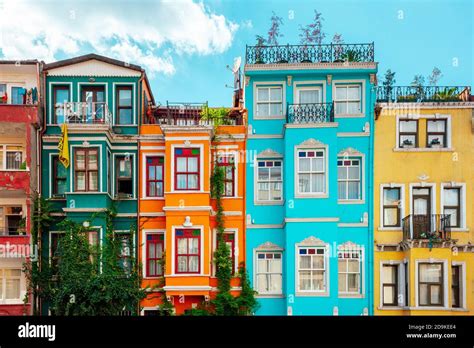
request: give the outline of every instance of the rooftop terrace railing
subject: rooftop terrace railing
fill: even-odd
[[[246,64],[268,64],[291,63],[325,63],[360,62],[374,62],[374,43],[366,43],[364,44],[332,44],[310,45],[288,45],[266,46],[246,46]]]
[[[466,86],[393,86],[389,87],[383,86],[378,86],[376,89],[376,99],[378,103],[390,103],[423,102],[456,102],[469,101],[470,95],[470,87]]]

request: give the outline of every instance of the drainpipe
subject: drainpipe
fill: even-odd
[[[368,150],[369,163],[372,175],[369,175],[368,182],[369,185],[368,190],[371,195],[369,202],[368,221],[369,243],[369,247],[370,251],[368,257],[369,288],[368,295],[368,302],[369,306],[368,311],[368,315],[373,315],[374,311],[373,305],[374,303],[373,297],[374,293],[374,254],[375,250],[374,241],[374,229],[373,225],[374,217],[374,209],[373,205],[374,197],[373,191],[374,171],[374,158],[373,154],[374,148],[375,124],[373,112],[373,108],[371,108],[370,115],[372,126],[371,124],[370,131],[371,133],[369,139],[369,152]],[[373,99],[373,88],[371,91],[371,99]],[[371,106],[373,100],[371,100]]]

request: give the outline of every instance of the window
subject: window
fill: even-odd
[[[23,153],[24,149],[23,146],[17,145],[0,145],[0,170],[12,170],[27,169],[23,167]]]
[[[277,295],[282,294],[282,252],[257,252],[256,279],[256,290],[259,295]]]
[[[263,118],[279,117],[283,116],[283,107],[282,86],[274,87],[257,87],[256,100],[256,116]]]
[[[361,200],[361,159],[344,159],[340,158],[337,163],[338,167],[338,199],[343,200]]]
[[[232,273],[234,273],[235,269],[235,236],[234,232],[224,232],[222,236],[223,238],[223,242],[228,246],[230,255],[230,258],[232,262]]]
[[[199,190],[199,183],[200,175],[199,171],[200,149],[196,148],[179,148],[175,150],[175,184],[177,190]]]
[[[22,105],[20,104],[25,104],[26,90],[25,88],[21,87],[11,87],[11,104]]]
[[[119,197],[133,197],[133,191],[132,168],[133,164],[130,155],[124,156],[116,156],[116,166],[115,170],[116,176],[116,195]]]
[[[186,229],[184,230],[176,230],[176,261],[177,269],[176,273],[200,273],[200,229]]]
[[[324,194],[326,191],[326,166],[325,149],[313,149],[311,150],[298,150],[298,193],[303,194]]]
[[[418,120],[399,120],[399,148],[407,148],[418,147]]]
[[[362,101],[361,94],[361,85],[353,84],[351,85],[336,85],[335,106],[335,113],[338,115],[356,115],[362,113],[361,102]]]
[[[327,290],[326,277],[326,270],[327,266],[326,261],[326,252],[325,248],[309,247],[300,247],[298,250],[298,291],[315,292],[324,292]]]
[[[146,168],[147,182],[146,193],[147,197],[163,197],[164,183],[164,157],[146,157]]]
[[[447,147],[447,120],[427,120],[427,147]]]
[[[450,227],[458,228],[462,227],[461,220],[461,200],[460,202],[461,194],[461,188],[449,188],[443,187],[443,213],[450,216]]]
[[[461,292],[462,280],[461,282],[462,273],[462,269],[460,265],[453,265],[451,268],[452,280],[451,285],[452,303],[452,307],[455,308],[460,308],[462,307],[461,298],[462,300]]]
[[[117,122],[119,124],[132,124],[133,122],[132,117],[133,119],[132,95],[132,86],[117,86],[116,91],[116,96],[117,110],[116,108]]]
[[[79,148],[75,150],[74,156],[75,182],[75,190],[78,191],[88,192],[89,191],[98,191],[98,180],[99,176],[98,161],[98,148]]]
[[[21,299],[21,268],[5,268],[0,270],[0,300],[17,300]]]
[[[282,160],[275,161],[271,160],[258,160],[257,175],[257,201],[282,201]]]
[[[383,188],[383,227],[401,227],[401,188]]]
[[[22,206],[0,206],[0,234],[9,235],[18,235],[20,231],[18,230],[22,227],[23,215],[23,211]]]
[[[131,270],[131,250],[132,242],[130,233],[124,232],[126,233],[120,232],[121,233],[116,233],[115,238],[117,238],[119,243],[119,266],[124,270],[126,274],[129,274]]]
[[[362,261],[362,252],[359,250],[339,250],[338,253],[338,284],[339,294],[361,294],[361,283]]]
[[[0,98],[4,98],[7,93],[7,85],[5,84],[0,84]]]
[[[164,246],[164,234],[146,234],[146,277],[158,277],[163,275],[163,273],[161,261],[163,256]]]
[[[84,232],[87,239],[91,248],[90,249],[91,252],[90,259],[91,262],[94,263],[99,260],[98,259],[100,250],[99,239],[99,231],[97,230],[93,230],[89,231]]]
[[[382,294],[383,298],[382,303],[385,306],[398,306],[398,290],[399,286],[398,277],[398,265],[390,265],[386,264],[383,265],[382,276],[382,282],[383,280],[382,289]]]
[[[418,295],[419,297],[418,301],[420,306],[443,306],[443,264],[439,263],[419,263],[419,284]]]
[[[67,171],[63,164],[59,160],[59,156],[53,156],[52,159],[53,164],[52,191],[52,197],[63,197],[67,189]]]
[[[64,107],[64,103],[65,103],[70,101],[70,91],[69,86],[61,85],[54,85],[52,90],[53,96],[54,113],[53,120],[53,124],[61,124],[65,122]]]
[[[235,181],[235,157],[231,155],[229,156],[218,156],[217,160],[218,166],[223,167],[224,173],[224,188],[223,197],[232,197],[236,194],[234,193]]]

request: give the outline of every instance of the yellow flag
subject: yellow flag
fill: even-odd
[[[65,168],[69,167],[70,160],[69,155],[68,137],[67,130],[67,125],[64,123],[62,126],[62,134],[58,144],[59,154],[59,161],[63,164]]]

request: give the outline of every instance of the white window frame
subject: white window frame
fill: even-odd
[[[320,245],[312,245],[299,243],[295,245],[295,275],[296,281],[295,285],[296,291],[296,296],[329,296],[330,292],[330,277],[329,246],[328,244]],[[324,250],[324,277],[323,277],[325,288],[324,290],[301,290],[299,287],[299,282],[300,278],[299,273],[300,269],[299,264],[299,259],[300,255],[299,252],[300,248],[309,248],[320,249]]]
[[[136,126],[137,124],[137,119],[136,114],[137,116],[136,99],[136,84],[133,82],[113,82],[112,85],[113,92],[112,101],[112,109],[114,110],[109,110],[112,114],[113,115],[113,119],[112,121],[114,126],[122,127],[125,126],[125,127],[129,126]],[[116,123],[116,120],[118,115],[116,115],[116,90],[118,85],[118,87],[123,86],[132,86],[132,123],[128,124],[120,124]],[[106,94],[107,92],[107,87],[106,89]]]
[[[136,199],[136,169],[137,165],[135,159],[137,154],[128,152],[126,153],[112,153],[112,163],[110,164],[112,167],[112,177],[107,179],[112,180],[112,190],[114,199],[123,200],[132,200]],[[125,157],[129,155],[132,167],[132,196],[127,198],[128,197],[118,197],[118,194],[116,186],[117,181],[116,172],[116,163],[117,157]],[[146,181],[145,184],[146,186]]]
[[[335,118],[339,118],[365,117],[365,97],[366,81],[361,79],[362,80],[333,80],[333,87],[332,94],[333,92],[334,110],[334,114]],[[337,87],[344,87],[348,88],[355,85],[359,86],[360,90],[360,102],[361,112],[353,114],[343,113],[339,114],[335,111],[337,110],[336,103],[339,101],[343,102],[352,101],[357,101],[348,99],[344,100],[340,100],[336,99],[336,93]]]
[[[26,281],[24,273],[22,269],[22,259],[12,259],[10,260],[2,260],[2,264],[0,267],[1,276],[0,274],[0,280],[2,283],[3,292],[0,295],[0,304],[4,305],[23,304],[23,300],[26,294]],[[7,269],[14,270],[20,270],[20,274],[19,279],[20,283],[19,286],[19,298],[6,299],[6,280],[3,271]],[[18,277],[14,277],[15,279]]]
[[[283,158],[281,157],[275,158],[277,157],[256,157],[254,164],[255,171],[254,169],[254,205],[281,205],[283,202],[283,194],[284,176],[283,178],[284,172],[284,167]],[[281,162],[281,200],[258,200],[258,186],[259,182],[258,175],[258,168],[259,170],[258,163],[260,161]],[[270,183],[270,181],[267,182]]]
[[[0,145],[0,156],[2,156],[3,163],[3,167],[0,167],[0,171],[28,171],[28,168],[24,169],[7,169],[7,154],[8,152],[12,152],[16,153],[21,152],[22,160],[20,164],[20,168],[23,162],[27,163],[26,162],[26,148],[24,144],[20,143],[3,143],[1,144]],[[13,151],[6,150],[8,146],[14,146],[21,147],[21,150]]]
[[[449,303],[448,299],[450,292],[450,288],[451,282],[448,282],[448,261],[445,259],[436,259],[430,258],[432,259],[416,259],[415,262],[415,305],[416,309],[426,310],[430,310],[449,309]],[[419,301],[419,263],[439,263],[443,264],[442,284],[443,288],[443,306],[420,306]]]
[[[359,288],[357,292],[351,292],[347,291],[341,292],[339,290],[339,282],[338,285],[338,293],[339,297],[354,297],[359,298],[364,297],[365,293],[365,271],[364,273],[365,261],[364,248],[359,246],[355,247],[341,245],[337,250],[338,268],[338,276],[340,273],[349,274],[353,274],[356,272],[342,272],[339,268],[339,253],[342,252],[355,253],[353,252],[360,254],[358,259],[359,263]],[[342,258],[342,260],[351,260],[354,258],[349,258]],[[346,280],[346,286],[348,281],[348,277]],[[346,266],[348,263],[346,261]]]
[[[337,172],[338,176],[337,180],[338,184],[338,203],[352,202],[356,203],[357,202],[365,202],[365,195],[364,184],[365,186],[364,177],[364,164],[365,166],[364,160],[364,156],[356,155],[350,155],[346,157],[342,156],[337,156],[337,161],[343,161],[348,160],[350,161],[355,160],[359,161],[359,180],[349,179],[345,179],[343,180],[339,179],[339,165],[337,165]],[[359,182],[359,197],[355,199],[351,199],[347,197],[348,191],[348,183],[357,181]],[[339,182],[346,182],[346,198],[339,198]],[[354,167],[351,162],[350,167]],[[348,168],[343,165],[342,167]]]
[[[284,278],[283,275],[283,249],[268,250],[262,249],[254,249],[254,264],[255,268],[254,277],[254,289],[258,292],[257,297],[281,297],[283,293]],[[281,290],[277,292],[265,292],[259,291],[258,286],[258,274],[276,274],[278,273],[264,272],[259,272],[258,265],[258,253],[268,254],[266,253],[278,254],[280,255],[281,269]]]
[[[399,183],[391,183],[387,184],[380,184],[380,190],[379,213],[380,211],[379,220],[379,225],[378,230],[383,231],[402,231],[403,226],[402,225],[402,221],[405,216],[405,184]],[[383,208],[384,202],[384,188],[400,188],[400,227],[384,227],[384,212]]]
[[[303,85],[299,84],[297,86],[296,84],[294,98],[296,104],[301,104],[300,101],[300,92],[303,91],[311,91],[318,90],[319,92],[320,100],[316,103],[314,104],[323,103],[324,101],[324,91],[322,86]]]
[[[27,208],[26,203],[22,202],[20,202],[16,203],[15,201],[11,200],[11,203],[6,204],[2,203],[0,204],[0,208],[3,208],[0,217],[2,217],[3,223],[3,225],[0,225],[0,233],[4,232],[5,234],[4,236],[8,237],[9,236],[8,232],[6,228],[7,224],[7,218],[6,220],[7,215],[12,215],[19,216],[21,215],[13,214],[6,214],[5,209],[8,208],[16,207],[20,207],[22,208],[21,219],[26,218],[27,214],[26,216]],[[3,231],[4,227],[6,229]],[[3,235],[1,234],[0,234],[1,237]],[[0,265],[1,267],[1,262]]]
[[[409,278],[405,275],[405,265],[408,263],[404,260],[384,260],[380,262],[379,277],[379,305],[378,309],[406,308],[404,303],[407,298],[409,299],[409,293],[406,293],[405,280]],[[383,283],[383,266],[389,266],[397,266],[397,278],[398,282],[397,293],[398,294],[397,301],[398,305],[394,306],[383,305]],[[404,297],[399,298],[401,294]],[[409,305],[409,301],[405,302]],[[408,286],[408,291],[410,291],[409,288]]]
[[[60,124],[53,123],[54,118],[55,106],[53,103],[54,98],[53,97],[53,86],[57,85],[61,86],[64,85],[68,85],[69,89],[69,99],[68,103],[73,101],[73,83],[71,82],[63,82],[55,81],[53,82],[49,82],[48,88],[48,92],[49,106],[47,112],[48,110],[48,122],[47,126],[51,126],[58,125]],[[77,99],[78,101],[81,99]]]
[[[329,190],[329,165],[328,167],[329,159],[329,150],[327,145],[299,145],[295,147],[295,151],[294,155],[295,161],[295,198],[327,198]],[[325,191],[321,193],[305,192],[299,192],[299,162],[298,151],[310,151],[312,150],[317,151],[324,151],[324,159],[325,171],[324,169],[325,177]],[[313,172],[307,172],[310,174]]]
[[[142,177],[141,194],[141,200],[165,200],[165,183],[166,161],[166,157],[164,152],[146,152],[142,153],[141,160]],[[147,196],[147,157],[164,157],[163,176],[163,196],[159,197]]]
[[[224,196],[220,198],[225,199],[239,198],[238,186],[239,166],[239,155],[237,151],[223,151],[218,149],[214,154],[214,160],[216,164],[218,157],[233,157],[234,163],[234,186],[233,190],[234,194],[233,196]]]
[[[171,144],[171,161],[170,165],[171,167],[171,193],[201,193],[205,192],[204,185],[204,155],[205,157],[204,148],[204,144],[192,144],[188,146],[180,144]],[[175,171],[175,150],[178,148],[197,148],[200,150],[199,161],[199,181],[200,179],[199,186],[199,190],[180,190],[176,188]],[[164,195],[168,193],[164,188]],[[209,164],[210,167],[210,161]]]
[[[441,210],[441,214],[444,214],[444,191],[447,187],[448,189],[453,188],[459,188],[460,196],[460,223],[460,227],[451,227],[450,230],[456,232],[465,232],[469,231],[466,224],[466,218],[467,214],[466,209],[466,183],[458,183],[452,182],[450,183],[441,183],[440,202]]]
[[[172,259],[171,268],[171,277],[186,277],[205,276],[209,276],[209,274],[205,272],[208,268],[205,269],[206,265],[204,263],[204,244],[208,241],[209,235],[205,235],[204,226],[200,225],[192,226],[181,226],[176,225],[172,226],[171,245],[171,255]],[[200,273],[177,273],[176,256],[176,230],[181,230],[183,229],[200,229],[200,257],[199,261],[200,263]]]
[[[284,81],[264,81],[260,82],[255,82],[253,85],[253,100],[254,98],[253,106],[254,110],[253,114],[253,118],[257,120],[271,120],[286,119],[286,90]],[[282,98],[281,102],[282,108],[282,115],[277,115],[261,116],[257,115],[257,106],[259,102],[258,99],[258,88],[281,88],[282,92]],[[264,103],[270,103],[269,101],[267,102],[261,102]]]

